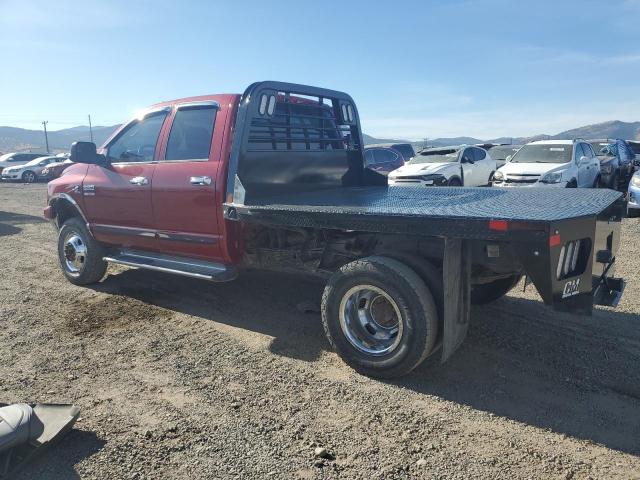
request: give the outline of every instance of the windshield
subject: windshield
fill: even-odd
[[[408,164],[437,163],[453,163],[457,162],[459,149],[449,149],[447,150],[429,150],[423,151],[418,154],[411,159]]]
[[[604,142],[589,142],[597,156],[605,156],[605,153],[601,152],[603,151],[601,150],[611,144],[610,143]]]
[[[510,155],[513,156],[517,151],[521,147],[517,147],[510,145],[506,146],[497,146],[490,149],[489,152],[490,156],[495,160],[506,160],[506,157]]]
[[[572,146],[568,144],[564,145],[560,144],[529,144],[524,146],[511,158],[511,163],[566,163],[571,160]]]

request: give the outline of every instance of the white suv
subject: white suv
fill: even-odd
[[[403,166],[389,173],[388,178],[389,185],[442,186],[481,186],[490,185],[492,177],[496,169],[496,164],[487,151],[479,147],[462,145],[454,147],[432,148],[420,151]]]
[[[508,187],[529,186],[549,186],[591,188],[597,187],[600,179],[600,163],[590,144],[582,140],[549,140],[531,142],[525,145],[496,172],[493,179],[494,186]]]

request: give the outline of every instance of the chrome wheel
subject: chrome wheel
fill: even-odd
[[[23,181],[27,183],[32,183],[34,182],[36,178],[34,173],[30,171],[26,171],[22,176]]]
[[[71,275],[76,276],[80,275],[85,265],[87,254],[87,248],[85,243],[81,236],[74,232],[70,232],[65,236],[63,247],[64,260],[66,269]]]
[[[399,344],[402,338],[403,330],[402,318],[397,304],[384,290],[372,285],[360,285],[352,288],[346,292],[341,301],[339,310],[340,324],[343,333],[350,343],[358,350],[369,355],[383,355],[393,351]]]

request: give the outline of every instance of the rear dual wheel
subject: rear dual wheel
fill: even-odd
[[[351,262],[333,274],[325,288],[322,300],[322,321],[328,340],[344,361],[357,371],[366,375],[383,378],[397,377],[408,373],[420,364],[433,350],[437,336],[438,322],[437,308],[432,295],[425,283],[414,270],[397,260],[381,256],[373,256]]]
[[[505,278],[499,279],[489,283],[472,285],[471,290],[471,303],[475,305],[482,305],[490,303],[497,300],[505,295],[517,285],[522,275],[515,275]]]

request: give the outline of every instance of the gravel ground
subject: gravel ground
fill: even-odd
[[[92,288],[77,288],[64,280],[57,266],[54,229],[40,217],[45,200],[45,185],[1,184],[0,189],[0,374],[0,402],[75,402],[83,411],[75,429],[56,447],[22,473],[20,479],[267,478],[285,479],[506,478],[640,478],[640,282],[640,219],[625,220],[618,270],[629,282],[619,309],[598,309],[591,318],[559,314],[544,307],[531,287],[523,294],[522,285],[491,306],[475,309],[467,341],[448,364],[426,363],[409,376],[394,382],[382,382],[354,374],[327,346],[317,311],[302,313],[299,304],[318,305],[323,286],[315,281],[276,274],[254,273],[221,285],[155,273],[111,267],[105,280]]]

